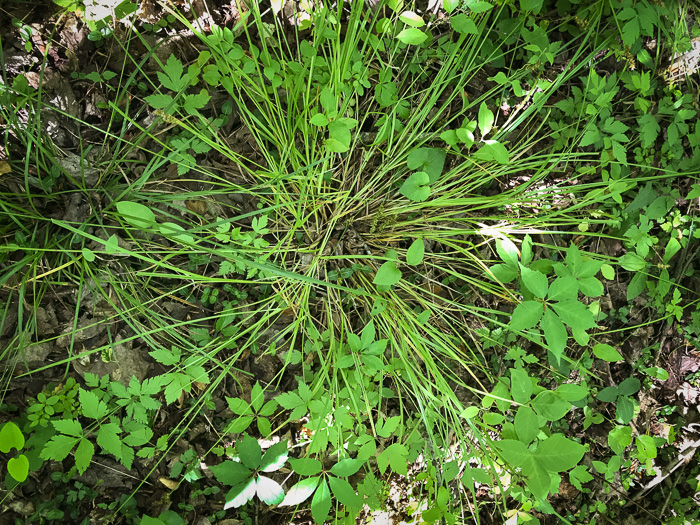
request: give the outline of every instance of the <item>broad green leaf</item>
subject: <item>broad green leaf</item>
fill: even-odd
[[[328,125],[329,121],[327,117],[322,113],[317,113],[311,117],[309,121],[311,124],[316,126],[323,127],[327,125]]]
[[[481,132],[482,138],[487,135],[491,130],[493,128],[493,124],[495,120],[493,112],[489,109],[485,102],[482,102],[479,109],[478,116],[478,125]]]
[[[173,366],[179,363],[181,358],[181,354],[180,350],[175,348],[170,351],[164,348],[159,348],[149,352],[150,356],[160,363],[169,366]]]
[[[277,409],[278,405],[277,401],[273,400],[268,400],[259,411],[258,414],[261,416],[267,417],[273,415]]]
[[[624,359],[619,352],[619,351],[610,345],[606,344],[598,344],[593,347],[593,354],[600,359],[605,361],[612,362],[616,362],[623,361]]]
[[[269,505],[276,505],[280,503],[284,500],[284,490],[279,483],[265,476],[258,476],[256,480],[256,494],[260,500]]]
[[[519,440],[526,445],[528,445],[536,438],[540,431],[540,427],[537,415],[535,413],[529,406],[518,407],[514,420],[515,429]]]
[[[224,485],[234,486],[238,485],[251,475],[251,470],[246,467],[242,464],[235,461],[228,460],[221,463],[222,464],[211,466],[210,468],[217,480]]]
[[[572,407],[571,403],[563,399],[551,391],[543,391],[534,398],[531,403],[532,408],[540,415],[544,417],[548,421],[556,421],[560,419],[570,411]]]
[[[158,518],[154,518],[147,515],[143,515],[142,517],[139,525],[166,525],[164,521]]]
[[[548,307],[542,318],[542,322],[540,325],[544,334],[545,341],[547,341],[547,347],[557,359],[558,362],[566,350],[566,342],[569,336],[566,332],[566,328],[557,315]]]
[[[21,454],[17,457],[13,457],[8,460],[7,465],[8,472],[12,478],[19,482],[23,482],[27,479],[29,468],[29,462],[27,458],[24,454]]]
[[[531,270],[521,264],[520,266],[521,276],[524,284],[530,292],[540,299],[544,299],[548,291],[548,280],[546,276],[540,272]]]
[[[624,451],[624,449],[632,443],[632,429],[628,426],[616,426],[608,435],[608,443],[610,447],[615,453],[617,455],[621,455]]]
[[[461,418],[468,419],[474,419],[479,413],[479,408],[475,406],[469,406],[464,409],[460,415]]]
[[[155,216],[151,208],[139,203],[127,201],[121,201],[116,204],[117,211],[127,223],[139,229],[146,229],[152,227],[156,222]]]
[[[386,473],[387,466],[391,465],[392,470],[396,473],[405,476],[407,473],[407,466],[406,459],[408,455],[408,449],[403,444],[395,443],[385,449],[377,458],[377,463],[382,473]]]
[[[73,448],[82,438],[63,435],[58,435],[52,437],[44,446],[41,452],[40,457],[45,460],[50,460],[61,461],[67,457]]]
[[[419,238],[413,241],[406,254],[406,260],[407,264],[412,265],[417,265],[422,263],[425,249],[423,240]]]
[[[653,377],[662,381],[666,381],[669,377],[669,373],[665,369],[658,367],[649,367],[640,369],[645,373],[652,377]]]
[[[518,331],[528,329],[536,326],[542,317],[543,313],[543,307],[542,303],[535,301],[523,301],[514,309],[510,323],[511,329]]]
[[[416,202],[424,202],[430,195],[431,190],[429,185],[430,181],[427,173],[421,171],[412,174],[406,179],[399,190],[400,193],[409,199]]]
[[[465,0],[464,4],[471,12],[476,13],[483,13],[488,11],[492,9],[493,5],[488,2],[480,0]]]
[[[238,446],[238,452],[242,463],[247,467],[254,470],[260,466],[262,455],[261,447],[256,439],[246,434]]]
[[[284,499],[280,504],[280,506],[296,506],[298,505],[310,497],[317,488],[320,478],[318,477],[305,479],[295,484],[287,493]]]
[[[567,300],[550,304],[554,310],[564,323],[573,328],[581,330],[587,330],[596,326],[593,315],[586,305],[578,301]]]
[[[604,292],[604,288],[602,282],[595,277],[583,277],[585,278],[580,278],[578,282],[580,290],[585,295],[592,298],[601,296]]]
[[[333,153],[343,153],[349,150],[349,144],[344,143],[332,137],[325,140],[324,144],[328,150]]]
[[[401,271],[396,267],[396,263],[393,261],[386,261],[378,270],[372,282],[376,285],[390,286],[394,285],[400,281],[402,276]]]
[[[577,245],[572,242],[567,249],[566,254],[566,265],[570,271],[574,275],[578,275],[581,270],[583,262],[582,255]]]
[[[94,261],[96,257],[94,253],[90,250],[89,249],[84,247],[85,248],[82,248],[81,252],[86,261],[90,262],[94,262]]]
[[[596,394],[596,399],[603,402],[615,402],[619,394],[618,386],[611,386],[603,389]]]
[[[647,282],[647,276],[641,272],[637,272],[632,278],[628,284],[626,294],[628,303],[630,302],[641,294],[645,290]]]
[[[127,470],[131,470],[134,457],[135,457],[134,449],[130,447],[123,443],[121,454],[121,458],[120,462],[125,466]]]
[[[287,441],[283,440],[271,446],[265,453],[260,461],[259,470],[266,472],[273,472],[281,469],[286,462],[289,454]]]
[[[499,450],[501,455],[510,466],[515,467],[521,467],[532,457],[532,453],[528,449],[524,443],[517,440],[505,439],[503,440],[494,442],[493,445]]]
[[[174,99],[170,96],[166,94],[162,94],[156,93],[157,94],[149,95],[143,99],[152,107],[156,109],[165,109],[169,107],[174,104]]]
[[[580,270],[576,275],[579,279],[595,276],[599,272],[603,265],[602,261],[598,261],[593,259],[584,260]]]
[[[185,233],[185,229],[181,226],[177,224],[170,222],[166,222],[161,224],[159,230],[162,235],[166,237],[182,243],[189,244],[194,244],[194,239],[190,234]]]
[[[551,475],[534,460],[530,459],[529,463],[532,463],[532,466],[528,468],[529,473],[526,479],[526,484],[536,498],[543,501],[549,493],[552,482]]]
[[[522,11],[526,11],[531,12],[535,14],[538,14],[542,8],[543,0],[520,0],[520,7]]]
[[[577,299],[579,289],[577,280],[571,276],[565,276],[563,277],[557,277],[551,284],[549,288],[548,300],[552,301],[575,300]]]
[[[619,258],[619,263],[624,269],[629,271],[636,272],[643,270],[646,266],[646,262],[643,258],[638,255],[634,253],[628,253]]]
[[[23,434],[17,425],[12,422],[7,422],[0,431],[0,452],[5,453],[9,453],[12,448],[20,450],[24,447],[25,441]]]
[[[614,280],[615,278],[615,273],[614,269],[611,265],[607,264],[603,264],[601,267],[601,272],[604,278],[608,280]]]
[[[461,0],[443,0],[442,5],[443,5],[443,9],[449,14],[450,13],[461,4]]]
[[[329,471],[336,476],[343,477],[349,477],[357,472],[364,462],[360,460],[348,458],[340,461],[334,465]]]
[[[351,139],[351,129],[347,122],[343,119],[338,119],[329,123],[328,127],[330,139],[327,141],[327,145],[331,151],[341,153],[349,150]],[[328,141],[335,141],[329,146]]]
[[[567,383],[559,386],[555,391],[558,396],[568,401],[573,402],[579,401],[587,397],[589,392],[584,386],[571,383]]]
[[[509,164],[509,155],[507,150],[504,145],[496,141],[491,140],[487,140],[480,149],[475,152],[473,156],[477,159],[489,162],[493,161],[503,165]]]
[[[641,457],[638,459],[642,462],[648,459],[652,459],[657,457],[657,448],[653,437],[646,435],[641,435],[636,438],[636,445],[638,452]]]
[[[641,388],[641,383],[638,378],[630,377],[621,382],[618,388],[619,394],[624,396],[628,396],[636,394]]]
[[[121,427],[115,423],[105,423],[100,426],[96,440],[98,445],[104,449],[108,453],[113,454],[119,461],[122,457],[122,441],[119,435],[122,431]]]
[[[521,250],[521,261],[523,265],[528,266],[531,262],[533,258],[533,253],[532,246],[533,244],[530,235],[526,235],[522,241]]]
[[[243,416],[253,414],[252,409],[248,403],[244,399],[236,398],[226,397],[227,402],[230,410],[235,414]]]
[[[347,507],[351,509],[359,510],[363,504],[362,498],[357,495],[351,485],[345,480],[331,476],[327,478],[332,491],[337,500]]]
[[[453,29],[457,32],[461,34],[478,34],[478,30],[473,20],[467,15],[462,13],[454,16],[450,17],[450,23]]]
[[[677,239],[671,238],[668,242],[664,251],[663,262],[665,264],[669,263],[670,261],[681,248],[682,247],[680,243]]]
[[[475,140],[474,136],[473,131],[465,127],[461,127],[454,131],[456,138],[470,148],[474,144]],[[476,126],[476,122],[473,122],[474,126]]]
[[[412,45],[419,45],[425,41],[428,37],[428,35],[419,29],[411,27],[403,30],[399,33],[396,37],[399,41],[405,44]]]
[[[285,409],[294,411],[290,417],[293,419],[297,419],[306,413],[306,403],[295,391],[282,393],[274,398]]]
[[[265,417],[258,417],[256,421],[258,430],[261,436],[269,436],[272,431],[272,426],[269,420]]]
[[[55,429],[59,432],[70,436],[79,437],[83,436],[83,430],[81,424],[76,420],[55,420],[51,422]]]
[[[150,441],[153,437],[153,431],[147,426],[135,422],[131,422],[126,428],[127,433],[124,437],[124,443],[129,446],[134,447],[139,447],[144,445]]]
[[[317,523],[325,523],[330,511],[331,505],[331,496],[327,481],[323,478],[315,493],[311,503],[311,508],[312,516]]]
[[[300,475],[305,476],[312,476],[317,474],[322,471],[322,465],[320,461],[316,459],[308,458],[302,458],[298,459],[290,459],[289,462],[291,466],[293,471]]]
[[[241,433],[248,428],[255,418],[252,416],[242,416],[231,420],[225,428],[225,433]]]
[[[539,442],[537,450],[534,453],[535,460],[544,468],[550,472],[560,472],[568,470],[575,467],[583,457],[585,450],[584,446],[569,439],[558,433],[544,440]]]
[[[615,412],[617,422],[625,425],[629,423],[634,417],[635,407],[636,406],[632,398],[625,396],[621,396],[617,399],[616,410],[616,414]]]
[[[84,473],[90,465],[91,460],[94,455],[94,447],[92,443],[83,437],[80,441],[74,455],[76,468],[80,474]]]
[[[490,267],[490,271],[492,272],[494,277],[498,280],[503,283],[508,283],[513,281],[518,275],[517,267],[506,264],[497,264]]]
[[[511,393],[514,401],[520,404],[525,404],[530,400],[533,390],[532,382],[527,372],[521,368],[514,368],[510,370],[511,380]]]
[[[375,341],[376,331],[375,326],[373,320],[369,320],[371,321],[362,329],[361,338],[358,345],[351,349],[358,351],[369,348]],[[353,336],[356,334],[348,334]],[[352,342],[351,345],[352,348]]]
[[[261,409],[265,401],[264,394],[263,390],[258,381],[256,381],[251,390],[251,406],[256,413]]]
[[[425,22],[422,17],[414,12],[410,11],[405,11],[399,15],[399,19],[404,23],[410,26],[418,28],[424,26]]]
[[[98,398],[96,394],[91,391],[87,391],[81,388],[79,391],[79,397],[80,403],[84,416],[93,419],[100,419],[107,415],[109,410],[106,404]]]

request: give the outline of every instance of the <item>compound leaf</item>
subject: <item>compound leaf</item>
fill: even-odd
[[[311,496],[316,489],[319,483],[320,477],[314,477],[305,479],[297,483],[289,490],[284,499],[280,504],[280,506],[296,506],[303,502]]]

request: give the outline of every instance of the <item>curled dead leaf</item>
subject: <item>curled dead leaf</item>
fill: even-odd
[[[160,476],[159,481],[169,489],[171,490],[175,490],[178,486],[178,482],[175,480],[170,479],[165,477],[161,477]]]

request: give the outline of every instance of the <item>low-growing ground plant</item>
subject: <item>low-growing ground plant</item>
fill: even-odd
[[[225,17],[160,3],[158,20],[141,15],[134,2],[120,2],[109,16],[89,20],[90,5],[61,3],[68,12],[84,12],[87,39],[120,59],[91,71],[74,70],[73,79],[99,92],[100,125],[51,100],[29,72],[6,73],[0,91],[4,136],[0,205],[3,209],[0,278],[6,303],[1,327],[5,396],[27,377],[41,383],[0,429],[0,450],[6,470],[4,503],[51,468],[56,498],[35,507],[29,520],[103,520],[145,524],[190,522],[206,513],[209,521],[355,523],[394,507],[395,518],[418,523],[591,523],[601,519],[692,519],[681,503],[697,497],[693,473],[686,473],[683,496],[674,487],[656,514],[637,501],[667,478],[678,436],[689,431],[681,418],[660,426],[651,401],[670,377],[667,345],[677,336],[697,347],[695,270],[698,152],[697,97],[664,63],[689,48],[693,7],[633,1],[522,0],[518,2],[444,1],[434,10],[393,0],[331,4],[235,3]],[[108,462],[135,482],[112,500],[87,481]],[[67,163],[48,112],[76,126],[78,164]],[[31,26],[15,22],[24,46],[33,43]],[[188,35],[186,50],[171,46],[173,34]],[[663,340],[653,343],[644,328],[657,326]],[[42,74],[54,55],[43,53]],[[618,505],[606,496],[624,494]]]

